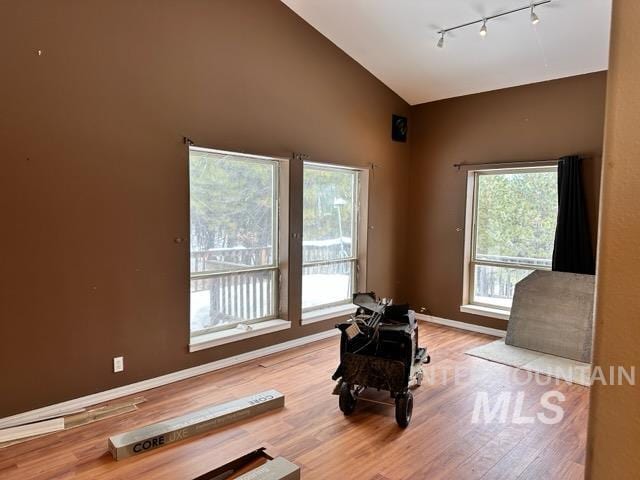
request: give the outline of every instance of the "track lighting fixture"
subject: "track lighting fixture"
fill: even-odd
[[[480,36],[485,37],[487,34],[486,19],[484,19],[483,22],[483,24],[479,32]]]
[[[444,45],[444,37],[446,33],[462,28],[482,23],[479,33],[484,38],[487,34],[487,22],[493,19],[521,11],[530,10],[530,20],[533,25],[537,24],[540,20],[535,12],[535,8],[541,5],[550,3],[553,0],[541,0],[533,2],[528,5],[486,17],[449,28],[444,28],[436,32],[441,36],[437,43],[437,47],[442,48]]]
[[[532,4],[531,8],[531,12],[530,16],[531,22],[533,25],[537,24],[540,20],[538,16],[536,14],[534,10],[535,7]]]

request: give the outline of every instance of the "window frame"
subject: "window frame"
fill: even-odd
[[[306,166],[316,170],[335,171],[349,171],[355,174],[353,211],[352,220],[352,233],[354,240],[352,244],[350,257],[329,260],[304,262],[304,252],[301,258],[301,277],[304,278],[304,271],[305,267],[336,264],[349,262],[352,266],[351,285],[351,292],[366,291],[367,236],[368,226],[368,203],[369,173],[368,169],[343,165],[304,161],[303,166],[303,178]],[[303,321],[311,319],[317,314],[321,316],[324,310],[331,310],[338,306],[351,306],[352,298],[348,298],[338,301],[321,304],[303,308],[303,291],[301,287],[300,294],[300,305]],[[304,214],[302,220],[302,228],[304,231]],[[303,199],[304,197],[304,181],[303,183]]]
[[[508,320],[511,308],[503,306],[476,301],[474,297],[475,293],[475,276],[476,266],[484,266],[522,270],[532,272],[536,270],[551,270],[551,266],[538,265],[519,263],[511,263],[478,259],[476,254],[479,178],[484,175],[500,175],[532,172],[557,172],[557,162],[527,162],[526,166],[514,166],[504,167],[494,166],[478,169],[472,169],[467,172],[467,181],[465,227],[465,241],[463,279],[463,296],[460,311]]]
[[[191,152],[198,152],[237,157],[242,157],[244,161],[272,165],[274,169],[273,182],[273,200],[272,249],[272,264],[224,271],[191,272],[191,258],[189,262],[189,284],[190,288],[189,311],[190,338],[194,341],[201,337],[238,328],[243,325],[253,325],[278,319],[286,318],[287,304],[287,279],[283,272],[283,266],[287,263],[288,213],[288,195],[289,159],[276,157],[221,150],[197,146],[189,145],[188,151],[189,161],[189,179],[191,175],[190,166]],[[242,320],[195,331],[191,329],[191,281],[254,272],[272,272],[273,278],[273,287],[271,293],[271,301],[273,305],[273,314],[249,320]],[[189,236],[189,253],[191,257],[191,230]],[[189,211],[191,203],[191,193],[189,189]],[[191,224],[191,214],[189,213],[189,226]]]

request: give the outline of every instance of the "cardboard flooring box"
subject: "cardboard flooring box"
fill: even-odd
[[[253,417],[268,411],[276,409],[284,406],[284,395],[277,390],[270,390],[218,405],[213,405],[200,410],[124,433],[110,437],[108,443],[111,454],[117,460],[140,454],[229,424],[244,419]]]
[[[196,478],[196,480],[300,480],[300,467],[282,457],[278,457],[274,458],[265,451],[265,448],[264,447],[237,458],[219,467]]]

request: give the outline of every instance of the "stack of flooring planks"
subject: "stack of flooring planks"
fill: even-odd
[[[145,401],[145,397],[136,397],[132,399],[87,409],[76,409],[58,412],[54,418],[44,417],[30,423],[10,425],[0,429],[0,449],[37,438],[48,434],[71,429],[104,419],[138,410],[137,405]]]

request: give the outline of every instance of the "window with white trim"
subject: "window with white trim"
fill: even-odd
[[[280,165],[278,159],[191,147],[189,151],[190,187],[190,273],[191,280],[190,311],[191,337],[276,318],[279,312],[279,292],[280,288],[278,235],[279,185]]]
[[[363,172],[356,169],[323,165],[305,162],[304,169],[303,212],[303,265],[302,288],[302,308],[304,312],[344,304],[351,304],[353,291],[362,285],[360,274],[366,245],[362,244],[360,204]]]
[[[557,168],[555,166],[469,171],[466,241],[465,288],[463,303],[467,306],[477,306],[509,312],[511,306],[516,283],[535,270],[549,270],[551,266],[557,218]]]

